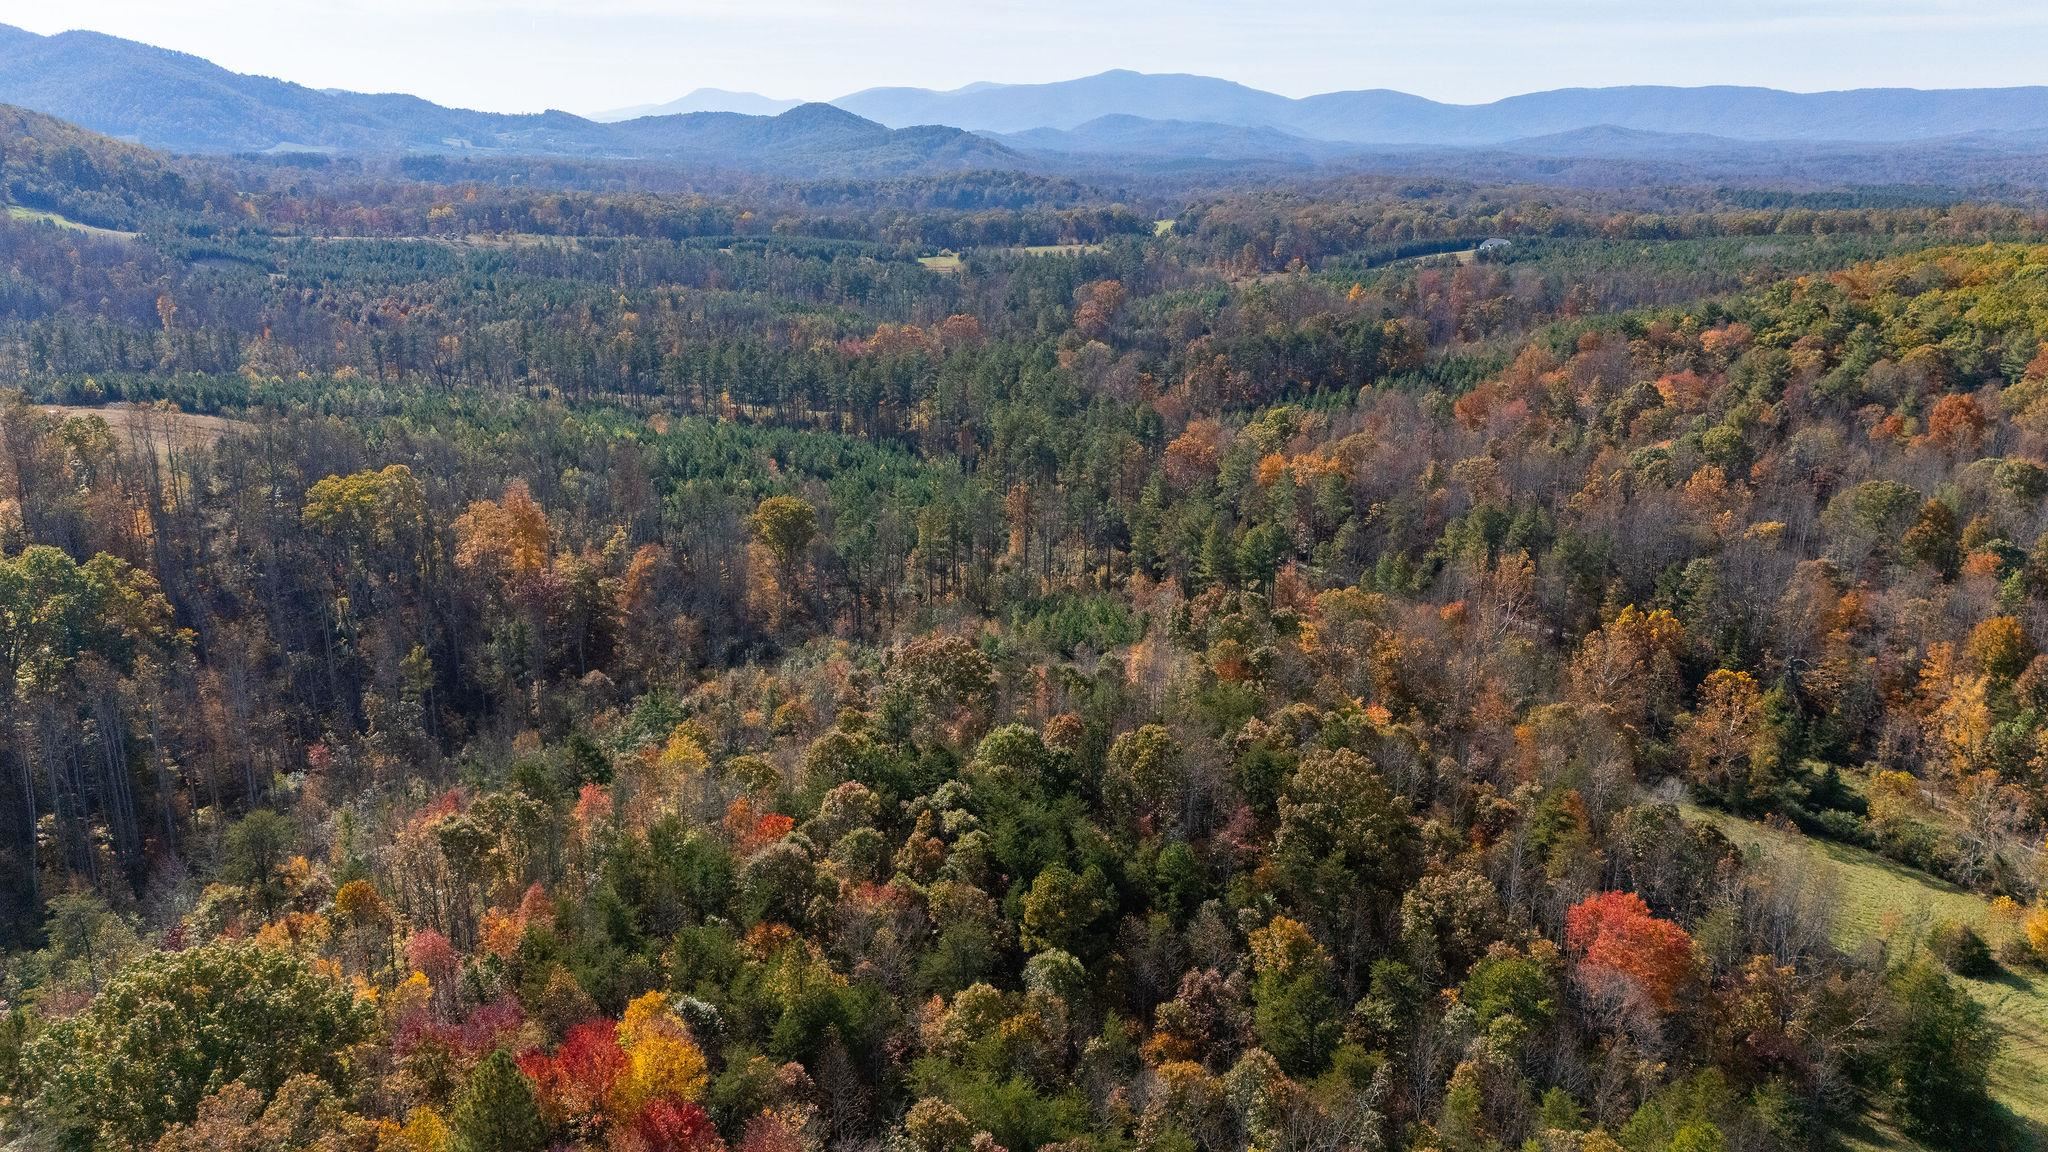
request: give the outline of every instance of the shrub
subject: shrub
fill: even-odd
[[[1983,978],[1996,973],[1997,963],[1982,936],[1968,925],[1954,921],[1942,921],[1935,924],[1929,932],[1927,942],[1931,951],[1951,971],[1964,977]]]
[[[1886,980],[1890,1019],[1882,1055],[1890,1074],[1894,1109],[1908,1132],[1943,1149],[1983,1147],[1992,1143],[2002,1125],[1988,1097],[1990,1067],[2000,1046],[1999,1033],[1986,1018],[1984,1007],[1951,982],[1939,968],[1923,959],[1893,972]]]

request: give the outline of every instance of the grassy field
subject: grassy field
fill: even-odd
[[[1712,822],[1742,848],[1827,877],[1835,897],[1834,932],[1839,946],[1854,952],[1876,941],[1887,941],[1895,951],[1914,946],[1936,920],[1949,919],[1969,924],[1994,943],[2018,929],[1994,917],[1987,899],[1857,848],[1787,832],[1701,809],[1688,809],[1688,817]],[[2007,970],[1991,980],[1958,979],[2005,1032],[2005,1046],[1992,1074],[1993,1096],[2029,1124],[2036,1147],[2048,1147],[2048,976],[2033,971]],[[1908,1150],[1917,1146],[1893,1133],[1874,1131],[1852,1147]]]
[[[1478,247],[1448,252],[1427,254],[1390,261],[1387,266],[1433,261],[1451,258],[1461,265],[1468,265],[1475,262],[1479,253]]]
[[[129,240],[136,238],[137,233],[107,229],[76,222],[55,213],[36,210],[17,205],[6,208],[7,216],[14,221],[45,223],[61,228],[91,235],[102,239]]]
[[[105,406],[43,405],[37,407],[61,420],[76,416],[93,416],[105,420],[114,436],[117,448],[124,451],[153,450],[164,460],[174,452],[193,447],[210,447],[229,433],[247,430],[249,424],[218,416],[182,412],[135,404],[110,404]]]
[[[919,262],[927,268],[939,272],[952,273],[960,271],[963,266],[963,258],[956,253],[948,251],[935,255],[918,258]]]

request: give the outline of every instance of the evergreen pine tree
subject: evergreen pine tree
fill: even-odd
[[[538,1152],[546,1146],[547,1134],[532,1088],[507,1051],[499,1049],[477,1067],[455,1102],[452,1118],[456,1152]]]

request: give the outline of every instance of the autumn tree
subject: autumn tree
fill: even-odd
[[[154,1152],[369,1152],[378,1147],[377,1127],[369,1120],[350,1111],[337,1096],[334,1087],[316,1076],[300,1075],[287,1080],[270,1100],[238,1079],[203,1099],[192,1122],[171,1127],[156,1144]]]
[[[632,1131],[648,1152],[724,1152],[725,1144],[705,1110],[694,1102],[663,1099],[649,1101],[633,1119]]]
[[[882,709],[885,724],[910,728],[923,724],[949,743],[962,743],[980,732],[986,720],[986,711],[993,701],[995,669],[987,656],[964,637],[940,635],[922,638],[908,643],[895,653],[885,675]]]
[[[1964,656],[1969,665],[1999,683],[2010,683],[2024,671],[2035,654],[2035,646],[2022,621],[2012,615],[1996,615],[1982,620],[1972,630],[1964,650]]]
[[[1633,731],[1652,737],[1667,729],[1679,707],[1681,687],[1680,662],[1685,653],[1686,638],[1683,625],[1666,609],[1644,612],[1631,605],[1584,638],[1567,674],[1572,698],[1588,705],[1610,708],[1618,721]]]
[[[1366,759],[1350,749],[1316,750],[1305,755],[1284,787],[1279,803],[1280,824],[1272,850],[1274,867],[1332,945],[1348,974],[1363,962],[1365,944],[1379,913],[1395,901],[1410,874],[1414,835],[1401,803]]]
[[[531,578],[549,563],[553,532],[547,516],[523,480],[514,480],[507,484],[499,501],[476,500],[453,522],[457,539],[456,562],[461,568],[484,575],[488,579],[507,582]]]
[[[307,1074],[338,1085],[348,1069],[348,1048],[371,1033],[371,1012],[344,985],[319,973],[302,957],[258,946],[225,942],[140,958],[117,974],[84,1012],[53,1023],[32,1041],[24,1065],[34,1073],[29,1110],[41,1123],[82,1145],[126,1148],[149,1144],[170,1124],[193,1121],[202,1097],[220,1084],[239,1081],[265,1099],[293,1076]]]
[[[1956,515],[1949,505],[1939,500],[1928,500],[1922,505],[1918,518],[1901,539],[1901,550],[1906,557],[1932,568],[1946,580],[1954,577],[1961,560]]]
[[[750,520],[751,530],[768,548],[785,573],[792,572],[801,561],[817,530],[819,517],[814,506],[799,497],[780,495],[765,498],[757,507]]]
[[[623,1116],[634,1116],[648,1102],[659,1099],[687,1102],[702,1093],[706,1080],[706,1061],[682,1020],[673,1011],[663,993],[649,992],[630,1003],[616,1033],[625,1058],[625,1069],[614,1091],[615,1106]]]
[[[1660,1011],[1669,1012],[1676,1006],[1677,992],[1693,971],[1692,939],[1678,925],[1654,916],[1640,897],[1631,892],[1607,892],[1584,899],[1568,911],[1566,921],[1566,946],[1578,960],[1581,976],[1595,982],[1618,981]]]
[[[1119,735],[1110,747],[1104,782],[1105,791],[1148,831],[1163,832],[1188,823],[1189,790],[1183,749],[1166,727],[1155,723]]]
[[[1780,765],[1776,738],[1765,713],[1762,690],[1747,672],[1719,669],[1710,674],[1700,688],[1697,707],[1679,742],[1687,757],[1689,777],[1693,784],[1718,802],[1736,810],[1745,810],[1766,800],[1775,784]]]
[[[1302,923],[1277,915],[1264,927],[1251,932],[1248,941],[1255,973],[1253,988],[1254,1024],[1261,1045],[1292,1075],[1313,1075],[1321,1070],[1334,1046],[1339,1030],[1334,1017],[1334,1001],[1329,989],[1330,959]]]
[[[580,1134],[595,1134],[603,1128],[613,1111],[613,1102],[619,1086],[628,1071],[628,1059],[617,1040],[616,1024],[608,1019],[586,1020],[571,1027],[554,1053],[533,1050],[520,1056],[517,1063],[532,1083],[541,1111],[554,1129]]]
[[[475,500],[455,520],[455,564],[485,599],[490,636],[489,654],[498,682],[492,686],[508,692],[519,677],[548,673],[551,663],[583,675],[609,651],[622,605],[616,570],[626,562],[623,537],[614,536],[605,549],[555,550],[561,534],[522,479],[509,482],[498,500]]]
[[[364,576],[415,579],[423,574],[418,567],[428,561],[433,541],[424,485],[407,465],[393,464],[379,470],[324,477],[308,488],[301,514],[305,525],[335,542],[342,552],[340,561],[344,566],[365,569]]]
[[[1989,421],[1983,408],[1973,396],[1951,392],[1937,400],[1927,418],[1927,440],[1942,452],[1952,455],[1972,454],[1980,447]]]

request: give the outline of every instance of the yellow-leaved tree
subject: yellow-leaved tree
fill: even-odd
[[[661,992],[649,992],[629,1004],[617,1032],[618,1041],[626,1056],[626,1069],[615,1087],[615,1116],[634,1117],[647,1102],[658,1099],[693,1100],[702,1092],[706,1082],[706,1061],[684,1023]]]
[[[456,560],[459,567],[502,581],[529,578],[548,564],[552,532],[545,512],[533,498],[525,481],[515,479],[508,484],[500,501],[480,500],[472,502],[454,523],[458,542]]]
[[[1747,672],[1715,669],[1700,686],[1698,705],[1679,742],[1688,759],[1689,776],[1695,787],[1737,811],[1757,803],[1768,794],[1778,765],[1776,748],[1767,723],[1761,688]]]

